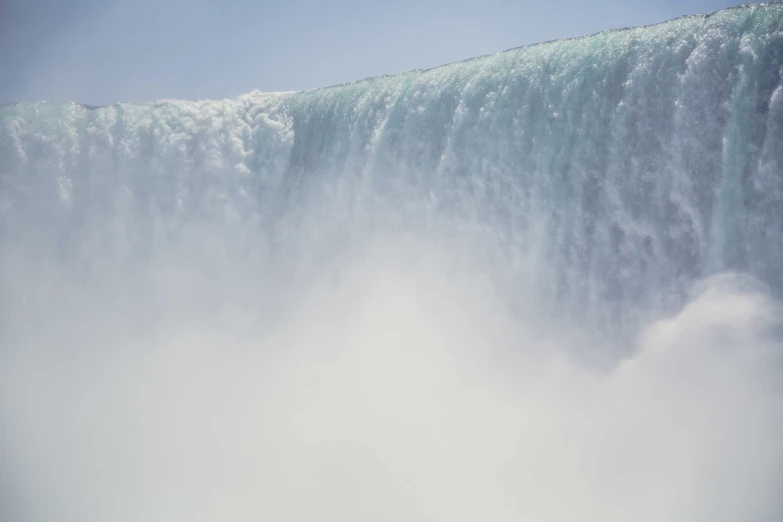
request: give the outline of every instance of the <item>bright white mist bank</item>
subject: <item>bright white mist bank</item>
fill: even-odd
[[[585,354],[605,352],[616,340],[584,335],[584,330],[556,318],[515,315],[488,285],[485,272],[460,269],[429,247],[419,249],[406,242],[359,255],[309,290],[290,297],[297,304],[264,327],[254,317],[261,311],[223,295],[219,301],[192,302],[176,291],[153,299],[162,307],[156,317],[145,316],[146,298],[100,303],[100,290],[86,292],[87,305],[59,311],[60,319],[21,333],[12,351],[4,353],[2,371],[3,454],[12,483],[14,514],[22,520],[432,520],[658,521],[775,520],[781,513],[783,407],[780,352],[781,306],[750,280],[728,275],[706,281],[679,313],[643,326],[624,357],[592,363]],[[208,279],[189,279],[189,291],[210,295]],[[409,261],[426,250],[425,262]]]

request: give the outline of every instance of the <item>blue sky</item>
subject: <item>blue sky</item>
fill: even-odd
[[[177,98],[194,99],[231,97],[256,89],[264,91],[296,90],[324,86],[417,68],[425,68],[535,42],[593,33],[605,29],[653,23],[690,13],[708,12],[739,3],[731,0],[515,0],[405,0],[369,1],[347,0],[139,0],[134,2],[111,0],[0,0],[0,103],[24,100],[75,101],[92,104]]]

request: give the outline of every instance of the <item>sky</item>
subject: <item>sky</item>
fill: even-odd
[[[515,0],[329,0],[134,0],[0,0],[0,104],[18,101],[73,101],[96,105],[124,102],[153,101],[166,98],[205,99],[232,97],[254,90],[281,91],[309,89],[419,68],[426,68],[536,42],[587,35],[606,29],[656,23],[685,14],[710,12],[739,3],[735,0]]]

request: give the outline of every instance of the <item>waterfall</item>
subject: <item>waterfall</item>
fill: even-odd
[[[16,474],[0,481],[0,500],[18,520],[248,520],[434,520],[779,520],[783,468],[780,340],[783,286],[783,4],[775,2],[519,48],[453,64],[303,92],[250,93],[236,99],[86,106],[74,103],[23,103],[0,106],[0,344],[0,424],[11,426],[0,438],[0,456]]]

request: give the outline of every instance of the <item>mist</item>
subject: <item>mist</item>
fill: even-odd
[[[4,335],[0,375],[3,434],[1,453],[9,479],[5,516],[14,520],[358,520],[546,520],[550,521],[773,520],[781,515],[783,409],[780,359],[781,305],[756,281],[733,273],[715,276],[697,285],[680,311],[640,326],[630,340],[601,336],[562,319],[534,314],[535,295],[528,308],[510,304],[494,283],[503,266],[460,262],[472,254],[408,237],[375,239],[342,255],[339,264],[311,258],[324,272],[309,285],[297,285],[279,276],[264,295],[241,293],[239,282],[264,279],[264,275],[214,257],[153,259],[131,278],[126,271],[108,291],[105,284],[65,286],[18,316]],[[596,361],[584,354],[621,354]],[[33,318],[32,311],[49,318],[44,325]]]

